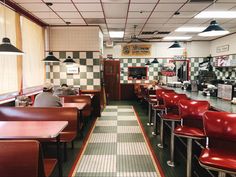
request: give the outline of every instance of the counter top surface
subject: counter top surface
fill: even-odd
[[[187,95],[189,97],[193,99],[200,100],[206,100],[210,102],[211,106],[215,109],[220,111],[224,111],[234,113],[236,113],[236,105],[231,104],[231,102],[229,101],[224,100],[216,97],[204,96],[199,92],[194,92],[183,90],[179,88],[172,88],[168,87],[168,88],[173,89],[178,93],[183,93]]]

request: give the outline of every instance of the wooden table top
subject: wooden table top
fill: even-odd
[[[68,121],[0,121],[0,139],[47,139],[56,138],[63,129],[68,125]]]
[[[63,103],[63,105],[62,103],[63,107],[75,107],[79,110],[83,110],[87,104],[88,103]]]

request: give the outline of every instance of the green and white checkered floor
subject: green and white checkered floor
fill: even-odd
[[[98,119],[92,132],[89,138],[86,146],[81,157],[80,158],[74,172],[74,176],[79,177],[160,177],[160,174],[153,158],[150,150],[145,140],[144,135],[140,126],[137,118],[132,106],[107,106],[105,110],[102,112],[102,116]]]

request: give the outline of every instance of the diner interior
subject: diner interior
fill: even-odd
[[[236,32],[236,0],[0,0],[0,133],[0,177],[236,177]]]

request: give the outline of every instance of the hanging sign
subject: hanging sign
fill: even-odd
[[[150,56],[151,54],[151,45],[149,44],[131,44],[129,45],[123,45],[122,48],[122,52],[121,50],[122,56]]]
[[[229,51],[229,45],[222,45],[224,46],[219,46],[216,48],[216,52],[219,53]]]
[[[67,74],[78,74],[79,73],[79,69],[78,66],[67,66]]]

